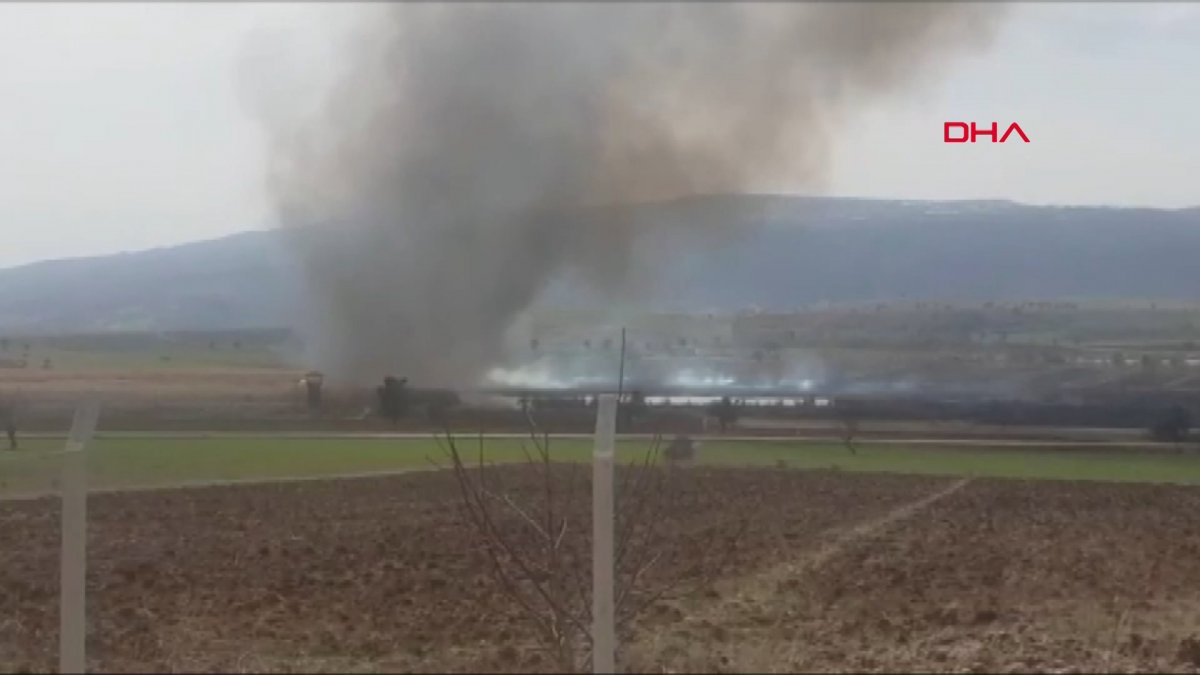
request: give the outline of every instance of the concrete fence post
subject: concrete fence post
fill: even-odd
[[[87,498],[87,456],[85,450],[94,433],[99,413],[99,403],[94,399],[87,399],[77,408],[63,455],[61,491],[60,616],[60,673],[84,673],[86,669],[86,596]]]
[[[612,393],[599,396],[593,460],[593,647],[593,673],[615,673],[615,655],[616,649],[614,595],[614,489],[615,433],[618,397]]]

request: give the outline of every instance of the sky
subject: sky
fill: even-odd
[[[343,35],[353,7],[278,3],[0,4],[0,268],[41,260],[153,248],[274,226],[274,217],[264,184],[266,157],[263,132],[244,91],[250,84],[239,67],[249,55],[279,60],[298,106],[316,103],[328,80],[333,46]],[[1077,3],[1026,3],[1015,7],[993,45],[947,62],[936,77],[851,115],[839,131],[825,194],[906,199],[1009,199],[1036,204],[1184,207],[1200,205],[1200,3]],[[947,145],[941,141],[944,121],[1018,122],[1032,143]],[[286,56],[249,52],[265,43],[287,45]],[[811,192],[803,186],[781,185],[777,192]]]

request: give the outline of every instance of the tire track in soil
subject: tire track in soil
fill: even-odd
[[[683,618],[676,626],[645,630],[642,635],[654,633],[653,638],[636,640],[628,647],[627,668],[634,672],[776,672],[787,670],[795,652],[804,647],[782,638],[780,628],[791,616],[788,597],[778,592],[781,587],[792,587],[802,582],[807,572],[821,567],[847,548],[864,542],[967,486],[973,478],[961,478],[945,488],[923,498],[896,508],[879,517],[831,533],[832,537],[808,553],[757,574],[735,580],[726,579],[716,583],[716,600],[682,603],[690,606],[680,607]]]

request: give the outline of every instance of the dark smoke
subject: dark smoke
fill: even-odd
[[[365,380],[389,371],[425,385],[467,383],[502,356],[505,332],[553,278],[576,273],[596,287],[626,292],[647,278],[636,254],[641,232],[650,227],[676,227],[679,247],[719,244],[717,216],[663,224],[620,205],[715,193],[821,188],[832,133],[841,117],[929,73],[992,34],[1001,10],[983,3],[769,4],[424,5],[404,3],[369,7],[322,113],[298,127],[272,128],[272,188],[283,224],[294,232],[309,275],[321,365],[336,375]]]

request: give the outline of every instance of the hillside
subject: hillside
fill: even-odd
[[[769,308],[785,308],[817,302],[882,301],[906,299],[975,300],[1144,298],[1193,300],[1200,273],[1192,256],[1200,243],[1200,211],[1033,207],[1001,202],[923,203],[837,201],[810,204],[782,202],[767,207],[767,225],[711,255],[694,256],[669,267],[660,288],[661,299],[687,306],[705,302],[724,308],[757,305]]]
[[[820,302],[879,301],[910,299],[967,300],[1148,298],[1190,300],[1200,286],[1200,266],[1193,257],[1200,248],[1200,209],[1168,210],[1026,206],[1005,202],[922,202],[758,196],[704,198],[638,208],[654,214],[645,221],[685,221],[697,214],[718,214],[726,235],[711,239],[709,245],[677,247],[664,238],[651,236],[643,249],[659,273],[638,296],[641,304],[663,309],[697,310],[757,307],[783,309]],[[0,330],[27,332],[142,330],[214,330],[286,326],[304,308],[298,267],[278,233],[254,231],[215,240],[120,255],[44,262],[0,271]],[[548,292],[544,302],[580,304],[602,300],[563,281]]]
[[[249,232],[220,239],[118,255],[50,261],[0,271],[0,329],[45,332],[73,331],[229,329],[286,325],[291,314],[295,283],[293,264],[275,233]]]

